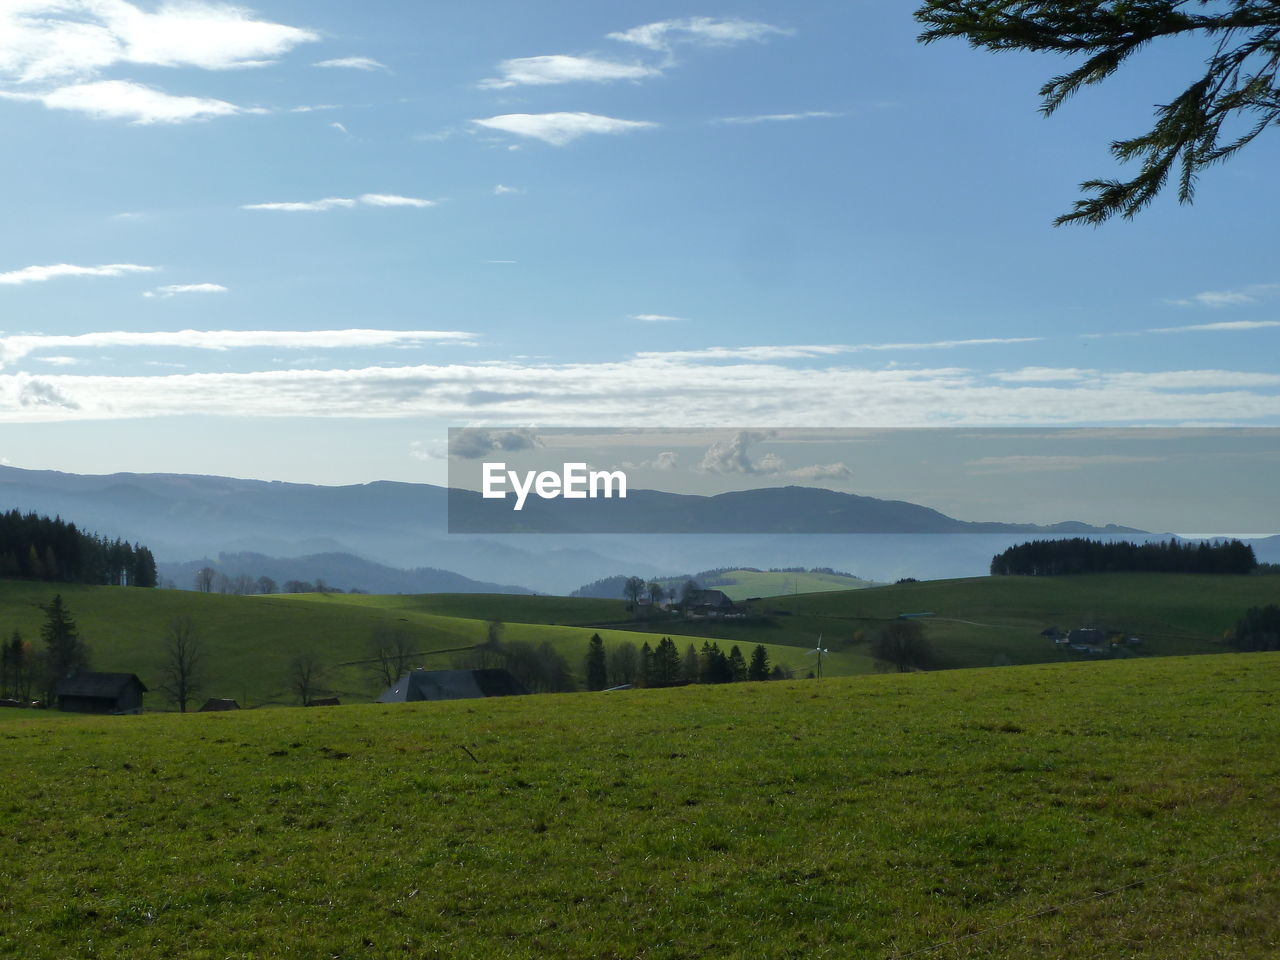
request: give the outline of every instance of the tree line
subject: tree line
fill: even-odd
[[[1243,617],[1238,620],[1229,637],[1229,642],[1234,648],[1244,651],[1273,651],[1280,650],[1280,605],[1270,604],[1265,606],[1249,608]]]
[[[0,515],[0,577],[92,584],[156,587],[156,566],[153,554],[147,547],[119,539],[110,539],[81,531],[75,524],[30,512],[24,513],[14,508]]]
[[[52,702],[59,681],[89,667],[89,650],[60,594],[42,607],[46,617],[40,629],[40,645],[27,641],[17,629],[0,646],[0,698],[29,702],[37,694],[47,703]]]
[[[599,634],[592,634],[584,660],[584,674],[588,690],[601,690],[616,686],[661,687],[701,683],[710,684],[792,678],[792,672],[786,667],[771,665],[766,647],[757,644],[748,662],[736,644],[725,654],[716,642],[704,641],[701,651],[690,642],[682,656],[672,638],[664,637],[653,647],[646,641],[638,648],[628,640],[606,647]]]
[[[1256,572],[1258,564],[1252,548],[1238,540],[1185,544],[1175,540],[1141,544],[1125,541],[1109,542],[1078,538],[1033,541],[1011,547],[991,559],[990,571],[991,575],[1027,575],[1034,576],[1112,572],[1141,572],[1247,574]]]

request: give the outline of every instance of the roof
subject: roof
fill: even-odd
[[[1078,628],[1070,631],[1068,638],[1071,643],[1093,644],[1091,645],[1101,644],[1105,642],[1105,635],[1102,630],[1094,628]]]
[[[236,700],[227,698],[208,698],[198,712],[203,712],[233,710],[242,709]]]
[[[527,690],[505,669],[478,669],[474,670],[414,670],[403,676],[378,698],[378,702],[386,703],[431,700],[449,700],[527,694]]]
[[[65,696],[114,699],[124,694],[131,684],[137,684],[145,693],[148,689],[134,673],[115,673],[81,672],[73,676],[59,681],[56,690],[56,696]]]
[[[733,601],[723,591],[712,589],[691,590],[686,601],[692,606],[733,606]]]

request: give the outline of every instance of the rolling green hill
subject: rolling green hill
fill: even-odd
[[[0,636],[7,638],[14,629],[38,644],[43,605],[60,592],[91,649],[93,668],[137,673],[152,690],[146,697],[147,709],[164,709],[167,702],[157,690],[166,628],[173,617],[189,616],[203,641],[209,679],[200,696],[234,697],[245,706],[293,702],[287,683],[290,661],[301,652],[311,652],[327,670],[324,687],[345,700],[369,700],[382,691],[368,661],[370,640],[376,630],[401,630],[416,639],[416,664],[434,668],[450,667],[459,652],[485,640],[488,619],[506,620],[504,639],[551,643],[577,671],[592,633],[599,632],[608,645],[630,639],[638,645],[656,640],[651,635],[604,628],[598,630],[569,624],[616,618],[622,603],[501,595],[378,596],[311,594],[243,597],[180,591],[0,581]],[[823,670],[834,676],[869,671],[873,665],[862,652],[851,651],[830,657]],[[771,660],[803,672],[810,668],[802,650],[772,644],[769,648]],[[688,644],[704,642],[668,631],[683,652]],[[551,623],[518,621],[546,617]]]
[[[741,601],[753,597],[772,597],[776,596],[861,589],[874,585],[871,581],[843,575],[813,572],[774,572],[747,570],[734,570],[717,574],[715,579],[731,581],[723,584],[718,583],[711,587],[722,591],[735,601]]]
[[[90,956],[119,960],[309,957],[589,958],[834,957],[973,960],[1163,960],[1178,957],[1272,960],[1279,953],[1280,735],[1273,721],[1280,690],[1280,653],[1232,655],[835,679],[452,702],[130,717],[76,717],[0,710],[0,952],[30,960]]]
[[[833,650],[853,649],[902,613],[931,613],[920,620],[937,655],[937,667],[964,667],[1086,659],[1090,656],[1056,648],[1038,634],[1053,625],[1065,629],[1090,625],[1141,637],[1141,655],[1175,655],[1219,652],[1221,638],[1247,608],[1280,600],[1280,578],[1269,576],[1228,576],[1136,573],[1048,577],[988,577],[900,584],[852,591],[769,598],[756,607],[765,613],[764,619],[742,622],[714,621],[638,624],[637,629],[665,630],[675,628],[684,633],[742,644],[760,642],[809,646],[820,633]]]

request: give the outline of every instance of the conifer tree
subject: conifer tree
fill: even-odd
[[[755,681],[764,681],[769,679],[770,667],[768,652],[763,645],[758,644],[753,651],[748,670],[748,680]]]
[[[1139,170],[1129,180],[1087,180],[1080,187],[1092,193],[1055,221],[1099,224],[1118,214],[1130,219],[1157,196],[1177,166],[1177,192],[1180,203],[1191,203],[1199,172],[1233,155],[1269,126],[1280,123],[1280,3],[1275,0],[1221,0],[1217,2],[1178,0],[927,0],[914,13],[926,28],[919,38],[924,44],[948,37],[964,37],[972,46],[993,51],[1036,51],[1084,58],[1067,72],[1048,81],[1040,89],[1042,114],[1050,115],[1076,91],[1110,78],[1130,57],[1153,42],[1170,43],[1189,51],[1197,40],[1204,48],[1204,73],[1178,94],[1164,98],[1151,131],[1111,143],[1111,153],[1121,163],[1137,161]]]
[[[605,648],[603,641],[599,634],[595,633],[590,637],[585,662],[585,670],[588,690],[594,691],[603,690],[607,684],[607,664]]]
[[[61,595],[57,594],[49,605],[45,606],[46,618],[40,634],[47,650],[45,688],[46,702],[51,702],[56,692],[57,683],[88,666],[87,650],[79,634],[75,623],[62,600]]]

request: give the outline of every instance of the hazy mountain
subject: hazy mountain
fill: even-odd
[[[277,558],[297,558],[323,554],[350,554],[384,567],[446,571],[486,584],[514,584],[543,592],[565,593],[584,583],[616,574],[655,577],[726,566],[827,566],[850,571],[863,578],[890,581],[909,575],[923,579],[986,574],[991,556],[1030,536],[1074,535],[1147,537],[1128,528],[1064,524],[1045,526],[966,523],[919,505],[800,487],[773,488],[697,498],[639,490],[628,497],[626,519],[641,516],[646,533],[447,535],[446,489],[430,485],[384,482],[336,487],[174,474],[122,474],[91,476],[0,467],[0,505],[62,516],[91,531],[148,544],[162,564],[179,564],[225,553],[251,552]],[[534,522],[563,528],[567,520],[555,508],[540,517],[538,507],[563,501],[530,501]],[[772,532],[729,534],[749,519]],[[332,573],[278,577],[274,579],[323,579],[344,587]],[[921,532],[840,534],[828,530],[920,530]],[[348,586],[376,589],[357,577]],[[603,501],[572,501],[570,508]]]
[[[192,560],[184,562],[162,562],[157,565],[162,584],[168,579],[180,588],[190,588],[199,569],[208,566],[230,579],[245,576],[253,580],[266,575],[282,587],[289,580],[314,583],[322,579],[327,586],[349,592],[354,589],[370,593],[503,593],[526,594],[534,592],[524,587],[478,581],[450,571],[431,568],[399,569],[380,564],[346,553],[323,553],[299,557],[273,557],[251,552],[222,553],[214,560]]]

